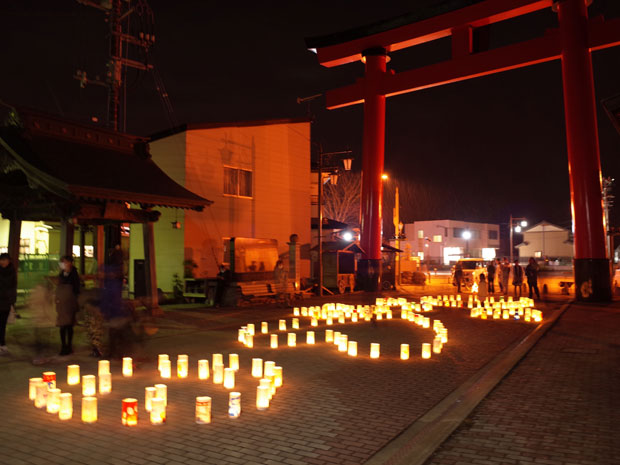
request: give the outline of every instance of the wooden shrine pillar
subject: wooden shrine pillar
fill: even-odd
[[[103,272],[105,263],[105,234],[103,225],[96,225],[96,248],[97,272]]]
[[[22,221],[15,214],[10,220],[9,233],[8,250],[11,260],[16,271],[18,272],[19,268],[19,257],[21,234],[21,229]]]
[[[73,255],[74,233],[74,225],[70,219],[63,219],[61,223],[60,246],[60,255],[61,257],[66,255],[71,256]]]
[[[155,245],[154,234],[154,222],[143,223],[143,237],[145,264],[146,292],[152,316],[163,313],[159,306],[158,299],[158,292],[156,270]]]
[[[87,227],[82,224],[79,226],[80,232],[80,248],[79,271],[82,276],[85,274],[85,251],[86,231]]]

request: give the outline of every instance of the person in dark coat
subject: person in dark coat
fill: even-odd
[[[8,355],[8,350],[6,344],[6,326],[10,312],[16,301],[17,293],[17,277],[15,269],[11,262],[9,254],[3,252],[0,256],[0,355]]]
[[[493,294],[494,292],[494,285],[496,270],[495,260],[491,260],[487,266],[487,272],[488,278],[487,282],[488,286],[488,293]]]
[[[533,257],[529,257],[529,262],[525,270],[525,274],[527,278],[527,280],[529,291],[529,299],[533,298],[533,290],[535,293],[537,299],[540,299],[540,294],[537,281],[538,281],[538,277],[539,269],[538,265],[536,261]]]
[[[224,264],[220,264],[219,269],[217,276],[217,284],[215,300],[215,305],[219,307],[223,305],[224,297],[226,290],[230,284],[232,277],[230,270],[226,268]]]
[[[73,328],[76,322],[76,314],[79,308],[77,297],[79,295],[81,283],[77,271],[73,265],[73,257],[69,256],[63,256],[60,261],[60,270],[56,292],[56,304],[57,320],[56,325],[60,328],[61,348],[60,355],[68,355],[72,353]]]
[[[461,285],[463,277],[463,268],[461,263],[457,262],[455,265],[454,270],[454,280],[455,284],[457,287],[457,292],[460,293],[461,291]]]

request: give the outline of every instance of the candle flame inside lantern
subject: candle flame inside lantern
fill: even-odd
[[[87,397],[96,395],[96,377],[93,375],[83,375],[82,378],[82,395]]]
[[[333,342],[334,336],[334,331],[329,329],[325,331],[325,342]]]
[[[112,373],[110,371],[110,361],[108,360],[99,360],[98,363],[98,375],[108,374]]]
[[[306,343],[311,345],[314,344],[315,344],[315,335],[314,331],[307,331],[306,336]]]
[[[273,374],[274,382],[275,387],[281,387],[283,384],[283,370],[281,366],[274,366]]]
[[[276,334],[271,334],[270,337],[270,346],[273,350],[274,349],[278,348],[278,335]]]
[[[178,355],[177,362],[177,376],[180,378],[187,378],[188,374],[188,368],[189,360],[188,355],[182,354],[183,355]]]
[[[292,321],[292,329],[299,329],[299,319],[297,318],[293,318]]]
[[[60,398],[61,390],[57,388],[53,388],[48,390],[46,405],[46,412],[55,414],[59,412],[60,404]]]
[[[239,369],[239,355],[234,353],[230,353],[232,354],[229,354],[229,367],[233,369],[234,371],[238,371]]]
[[[109,373],[102,373],[99,377],[99,393],[102,394],[107,394],[111,392],[112,388],[112,383],[111,374]]]
[[[233,389],[235,385],[235,370],[231,368],[225,368],[224,371],[224,379],[223,384],[224,388],[229,389]]]
[[[131,357],[124,357],[122,360],[122,375],[125,377],[132,377],[133,375],[133,362]]]
[[[253,358],[252,360],[252,364],[251,373],[253,377],[258,378],[262,378],[263,374],[263,360],[260,358]]]
[[[357,342],[355,341],[348,341],[348,349],[347,351],[349,356],[357,356]]]
[[[280,321],[279,319],[279,330],[281,331],[285,331],[286,329],[286,320],[281,319]]]
[[[151,425],[161,425],[165,423],[166,419],[166,405],[167,401],[163,398],[158,396],[153,398],[151,402],[150,421]]]
[[[268,322],[262,322],[261,325],[261,333],[263,334],[267,334],[269,331],[268,326]]]
[[[162,360],[160,363],[160,374],[162,378],[166,379],[170,379],[171,377],[171,361],[167,359],[166,360]]]
[[[296,345],[296,333],[288,333],[287,338],[287,343],[289,347],[295,347]]]
[[[67,368],[67,384],[70,385],[76,385],[80,383],[80,369],[79,365],[68,365]]]
[[[89,424],[97,421],[97,397],[82,397],[82,407],[81,416],[82,422]]]
[[[257,393],[256,404],[257,410],[262,411],[267,410],[269,406],[270,394],[270,388],[262,385],[257,386]]]
[[[423,359],[427,359],[431,358],[431,344],[429,343],[423,343],[422,346],[422,357]]]
[[[275,362],[273,361],[265,361],[264,364],[263,372],[263,376],[266,377],[273,376],[274,372]]]
[[[400,347],[400,356],[401,360],[408,360],[410,355],[409,346],[409,344],[401,344]]]
[[[208,379],[210,374],[209,371],[209,361],[205,359],[200,359],[202,360],[198,360],[198,375],[199,379],[204,380]]]
[[[370,352],[370,358],[376,359],[379,358],[380,354],[380,344],[378,343],[371,343]]]
[[[70,393],[61,393],[59,397],[59,406],[58,415],[60,420],[68,420],[72,418],[73,413],[73,409],[72,394]]]

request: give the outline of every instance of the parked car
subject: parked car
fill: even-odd
[[[486,268],[484,260],[481,258],[464,258],[457,261],[462,266],[463,274],[461,285],[467,290],[471,289],[473,284],[479,282],[479,275],[482,273],[486,273]],[[456,286],[454,279],[454,272],[455,268],[453,265],[452,270],[452,276],[453,282]]]

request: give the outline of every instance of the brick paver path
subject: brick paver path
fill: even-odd
[[[239,324],[268,319],[273,329],[277,319],[285,315],[290,322],[290,310],[267,308],[215,312],[213,317],[195,310],[171,312],[160,321],[163,329],[147,341],[140,353],[148,360],[140,365],[133,378],[121,378],[119,362],[113,362],[113,393],[107,396],[99,396],[99,422],[90,426],[80,422],[79,387],[66,385],[66,364],[79,362],[83,374],[96,373],[96,361],[80,354],[37,367],[25,360],[5,359],[0,362],[0,464],[205,464],[358,464],[364,461],[486,363],[501,350],[525,335],[534,326],[521,322],[471,320],[467,310],[441,310],[430,316],[442,320],[449,331],[449,341],[441,355],[423,361],[418,354],[421,342],[432,342],[432,331],[400,320],[382,321],[375,328],[369,323],[334,325],[332,329],[345,331],[351,340],[358,340],[360,356],[354,359],[337,352],[336,348],[323,342],[325,326],[315,327],[318,345],[311,347],[305,345],[306,320],[298,334],[298,348],[285,348],[285,336],[281,333],[279,350],[268,349],[268,336],[256,336],[254,349],[243,348],[236,340]],[[179,353],[190,354],[190,379],[169,381],[168,423],[159,427],[149,425],[143,408],[144,387],[160,382],[156,370],[156,353],[168,353],[173,361]],[[236,389],[242,393],[242,416],[236,420],[227,418],[227,390],[208,381],[199,381],[196,376],[196,359],[210,357],[213,352],[238,353],[242,362]],[[74,418],[66,423],[34,407],[27,397],[27,378],[40,375],[43,368],[57,371],[60,389],[74,393]],[[252,356],[275,361],[284,367],[284,386],[278,391],[268,411],[258,412],[255,407],[256,380],[249,375]],[[136,428],[121,426],[121,400],[124,396],[139,398],[140,422]],[[209,425],[195,425],[194,420],[194,400],[199,394],[213,397],[213,422]],[[380,342],[382,355],[379,360],[368,359],[369,342]],[[411,361],[399,361],[399,343],[411,344]],[[560,304],[549,304],[548,311],[557,308]]]
[[[571,464],[598,465],[620,464],[620,311],[618,303],[608,307],[581,305],[573,305],[515,369],[476,409],[457,431],[448,439],[427,463],[435,465],[497,464],[526,465],[567,465]]]

